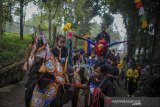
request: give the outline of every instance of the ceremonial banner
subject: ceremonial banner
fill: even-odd
[[[147,15],[142,15],[140,22],[141,22],[147,19],[146,16]]]
[[[139,10],[139,14],[137,15],[142,16],[140,20],[141,23],[142,21],[142,23],[141,27],[144,28],[146,28],[148,26],[147,19],[146,17],[144,8],[141,0],[135,0],[137,10],[138,8]]]
[[[90,48],[91,43],[89,41],[85,41],[84,44],[84,50],[85,54],[90,54],[91,52],[91,48],[90,50],[91,46]],[[88,34],[82,37],[85,39],[86,39],[90,40],[90,34]]]
[[[142,2],[138,2],[136,5],[137,10],[138,9],[142,7],[143,7],[143,6]]]
[[[145,14],[144,7],[141,7],[139,11],[139,16],[144,15]]]
[[[143,20],[145,21],[142,21],[142,26],[140,27],[145,28],[148,26],[147,20]]]

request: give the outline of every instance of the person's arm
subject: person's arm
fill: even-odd
[[[61,51],[61,58],[59,58],[60,62],[63,63],[65,62],[67,57],[68,57],[68,49],[65,47],[63,47]]]
[[[131,72],[130,68],[127,72],[126,76],[129,77],[131,76],[130,72]]]
[[[112,85],[111,81],[108,80],[107,86],[106,89],[106,94],[105,95],[109,97],[113,97],[113,83]]]
[[[25,62],[27,62],[29,57],[31,53],[31,49],[32,51],[31,46],[30,44],[26,49],[25,52],[25,59],[24,57]]]
[[[51,51],[51,53],[55,56],[53,57],[58,57],[58,49],[55,47],[53,47]]]
[[[65,60],[67,58],[68,54],[68,50],[65,46]]]
[[[109,45],[110,43],[111,39],[110,41],[110,36],[106,31],[107,41]]]
[[[87,61],[87,65],[90,65],[91,64],[91,60],[89,58]]]
[[[137,70],[135,70],[135,74],[134,77],[137,81],[137,79],[139,76],[139,74]]]
[[[120,71],[117,67],[115,70],[116,70],[115,73],[116,76],[118,77],[120,73]]]
[[[109,78],[117,79],[118,76],[115,76],[111,74],[107,74],[105,75]]]
[[[111,38],[110,40],[110,35],[108,33],[108,44],[110,44]]]
[[[90,87],[85,84],[82,85],[76,84],[73,85],[76,87],[84,90],[89,89],[89,88]]]
[[[42,49],[46,48],[46,44],[43,45],[43,46],[37,49],[37,51],[44,50]]]
[[[89,89],[89,88],[90,87],[85,84],[76,84],[64,83],[64,85],[71,86],[82,89],[84,90]]]
[[[100,33],[96,36],[95,40],[96,42],[100,39],[101,33]]]

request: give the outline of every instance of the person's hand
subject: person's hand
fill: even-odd
[[[66,83],[63,84],[66,86],[70,86],[74,87],[74,84]]]
[[[104,100],[105,105],[110,105],[112,102],[112,98],[107,96],[106,96],[105,95]]]
[[[59,59],[60,63],[62,59],[60,56]]]
[[[76,65],[74,65],[73,67],[74,71],[76,69]]]
[[[77,67],[76,70],[76,72],[79,72],[80,71],[80,67]]]
[[[96,91],[101,92],[101,89],[99,88],[96,89],[98,90]]]

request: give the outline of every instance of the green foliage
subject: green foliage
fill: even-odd
[[[103,25],[104,25],[108,27],[110,26],[108,25],[112,25],[114,20],[113,16],[109,15],[111,14],[105,13],[104,13],[102,17],[102,21]]]
[[[27,20],[25,23],[26,25],[33,26],[37,28],[44,29],[42,30],[47,30],[48,28],[47,15],[48,14],[43,13],[45,14],[39,15],[41,14],[33,14],[31,19]]]
[[[94,38],[95,37],[99,34],[98,33],[102,32],[101,31],[101,26],[99,24],[95,23],[93,25],[92,23],[91,32]]]
[[[107,31],[109,34],[111,38],[111,42],[118,41],[121,39],[120,36],[119,32],[113,31],[112,27],[110,27],[112,26],[108,27]],[[102,32],[101,31],[101,26],[99,24],[95,23],[93,24],[92,25],[91,32],[94,38],[98,35],[98,33]]]
[[[105,0],[106,4],[108,7],[110,12],[113,13],[120,13],[123,17],[125,26],[127,31],[127,35],[128,39],[131,39],[127,42],[128,52],[128,58],[134,57],[135,55],[135,51],[138,48],[139,51],[143,50],[142,57],[141,59],[145,59],[147,57],[148,60],[149,58],[150,65],[154,65],[152,68],[152,70],[150,69],[147,70],[148,74],[142,76],[141,79],[140,89],[141,93],[145,96],[155,97],[160,95],[159,88],[160,90],[160,87],[158,86],[160,78],[159,76],[160,70],[159,63],[160,65],[159,58],[159,52],[160,44],[158,47],[158,43],[160,40],[160,34],[159,30],[160,26],[160,21],[159,13],[160,15],[159,7],[160,7],[159,3],[155,3],[156,1],[153,2],[152,0],[142,0],[143,5],[147,16],[147,21],[149,24],[149,26],[145,29],[143,29],[139,26],[141,26],[140,20],[140,16],[138,16],[138,9],[136,9],[136,5],[134,4],[134,0],[130,1],[131,0]]]
[[[1,60],[0,64],[1,66],[5,65],[9,63],[9,64],[15,62],[15,61],[19,61],[23,59],[24,57],[25,50],[26,48],[32,40],[32,36],[30,35],[24,35],[24,40],[22,41],[20,40],[19,35],[18,33],[12,33],[6,32],[5,34],[4,32],[4,37],[1,41],[0,39],[0,62]]]
[[[3,0],[2,3],[2,9],[3,13],[2,11],[1,13],[3,17],[3,22],[5,23],[7,21],[11,22],[13,20],[12,16],[12,12],[13,6],[16,4],[12,1],[14,0]]]

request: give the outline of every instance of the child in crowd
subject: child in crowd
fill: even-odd
[[[89,96],[91,100],[90,99],[89,105],[94,105],[93,107],[97,107],[98,105],[97,106],[95,102],[95,105],[94,102],[92,102],[96,99],[94,99],[95,97],[96,91],[94,91],[96,87],[97,88],[99,89],[101,93],[99,99],[98,99],[100,102],[100,106],[98,107],[104,107],[104,103],[106,100],[107,96],[109,97],[113,97],[113,85],[111,81],[106,77],[106,74],[109,70],[109,66],[107,65],[103,62],[98,62],[100,63],[97,63],[94,67],[95,76],[90,77],[89,81],[87,85],[88,86],[90,87],[90,92]]]
[[[51,52],[56,58],[58,58],[58,59],[62,65],[63,67],[65,64],[65,62],[68,55],[68,50],[65,46],[65,42],[66,40],[65,36],[61,35],[57,35],[56,44],[55,48],[54,46],[53,49],[52,48]]]
[[[88,60],[87,62],[87,66],[88,65],[93,67],[98,61],[97,54],[96,56],[96,51],[94,50],[92,50],[91,55]]]
[[[94,71],[95,75],[90,77],[89,81],[88,81],[87,85],[72,85],[78,88],[84,89],[89,91],[88,95],[86,95],[85,102],[85,107],[104,107],[104,104],[109,102],[107,101],[112,99],[109,98],[113,96],[113,85],[111,81],[106,77],[106,74],[109,70],[109,66],[107,65],[103,62],[98,62],[94,67]],[[98,104],[100,105],[97,105]]]

